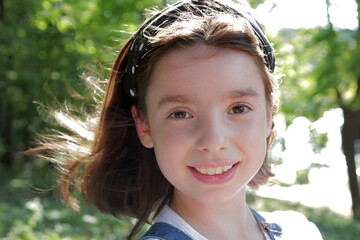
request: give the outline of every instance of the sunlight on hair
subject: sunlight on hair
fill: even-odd
[[[105,90],[98,84],[102,81],[100,79],[89,76],[84,78],[85,81],[89,86],[93,87],[94,91],[95,96],[96,95],[101,94],[101,96],[105,94]],[[106,78],[104,81],[105,82],[107,82]]]
[[[69,115],[61,111],[55,111],[54,115],[56,120],[64,127],[70,130],[89,141],[93,141],[94,137],[94,133],[91,131],[90,131],[81,125],[83,125],[81,121],[69,116]]]

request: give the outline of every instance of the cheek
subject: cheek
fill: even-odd
[[[161,134],[158,134],[155,140],[154,145],[154,149],[157,163],[162,173],[167,180],[174,186],[180,189],[182,185],[183,187],[185,177],[188,172],[186,163],[189,158],[189,152],[192,145],[189,143],[191,139],[185,130],[170,129],[165,126],[161,129]]]
[[[188,152],[188,147],[191,143],[192,136],[190,131],[186,128],[177,128],[169,126],[164,125],[160,125],[158,129],[156,136],[153,138],[154,142],[154,148],[157,159],[160,166],[164,160],[166,165],[166,163],[180,161],[178,160]]]
[[[267,145],[266,141],[268,130],[267,126],[266,121],[264,121],[265,115],[264,117],[260,117],[256,118],[252,118],[240,123],[235,123],[233,129],[233,136],[236,140],[236,142],[243,147],[246,152],[253,151],[253,154],[265,155],[266,151],[266,147]]]

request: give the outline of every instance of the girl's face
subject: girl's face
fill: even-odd
[[[146,98],[147,115],[144,121],[137,119],[137,130],[142,143],[149,148],[154,147],[156,158],[161,171],[175,189],[175,198],[184,199],[209,204],[215,204],[228,202],[236,196],[258,172],[265,158],[266,150],[266,138],[270,135],[272,122],[271,110],[265,99],[265,92],[261,72],[252,56],[239,50],[201,45],[197,45],[183,49],[170,51],[160,58],[153,70]]]

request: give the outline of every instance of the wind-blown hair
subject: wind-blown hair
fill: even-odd
[[[85,150],[75,158],[68,153],[68,161],[62,166],[61,189],[64,199],[73,207],[77,207],[76,200],[72,197],[71,182],[75,182],[87,202],[103,212],[118,217],[125,215],[137,218],[138,221],[127,238],[131,240],[139,230],[149,219],[153,212],[156,217],[164,205],[172,201],[173,187],[165,178],[158,167],[153,149],[147,149],[141,143],[137,135],[134,121],[131,115],[130,107],[135,104],[139,115],[144,118],[146,117],[146,104],[145,99],[153,67],[164,54],[173,49],[180,49],[199,44],[219,47],[237,49],[249,53],[255,60],[262,73],[268,107],[276,110],[278,103],[277,95],[278,85],[277,76],[269,71],[264,60],[264,54],[252,29],[248,22],[242,18],[233,14],[219,12],[210,9],[207,11],[183,14],[181,18],[162,28],[157,28],[157,33],[147,40],[155,48],[140,61],[137,77],[137,98],[134,103],[125,93],[123,83],[128,55],[132,42],[132,38],[124,44],[113,65],[108,82],[107,90],[103,99],[97,127],[88,154]],[[252,188],[256,189],[259,185],[265,184],[272,175],[266,156],[261,168],[255,177],[247,184]],[[267,140],[268,149],[273,139],[273,131]],[[238,4],[240,8],[248,8],[244,5]],[[62,145],[63,150],[69,151],[66,146]],[[68,144],[69,140],[63,143]]]

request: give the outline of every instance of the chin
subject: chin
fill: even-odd
[[[194,196],[192,198],[201,204],[208,205],[218,205],[227,204],[233,201],[238,201],[245,198],[242,193],[246,193],[246,184],[245,186],[235,190],[225,189],[225,187],[222,189],[203,190],[201,193],[199,192]]]

